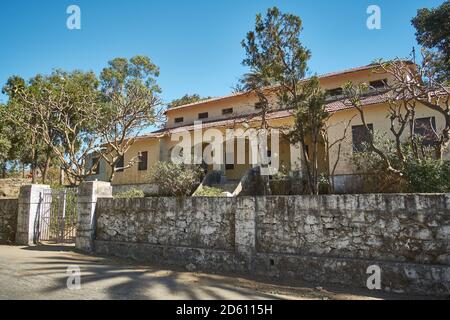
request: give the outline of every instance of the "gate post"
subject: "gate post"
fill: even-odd
[[[30,246],[36,244],[38,238],[37,232],[38,232],[37,228],[39,221],[39,213],[41,208],[43,192],[47,190],[51,190],[50,186],[46,185],[27,185],[21,187],[18,202],[18,215],[16,237],[16,243],[20,245],[26,245]]]
[[[95,210],[98,197],[99,198],[112,198],[112,188],[109,182],[96,181],[82,182],[79,187],[78,200],[78,215],[76,239],[76,249],[86,252],[94,252],[95,227]]]

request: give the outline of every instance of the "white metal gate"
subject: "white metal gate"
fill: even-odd
[[[54,190],[47,190],[42,193],[38,212],[39,216],[38,218],[37,235],[38,242],[70,243],[75,242],[77,219],[77,205],[78,191],[77,187],[72,189]]]

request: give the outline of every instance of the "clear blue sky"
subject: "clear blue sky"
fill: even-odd
[[[39,0],[1,1],[0,18],[0,82],[2,86],[9,76],[16,74],[28,78],[38,73],[49,73],[53,68],[92,70],[98,73],[110,59],[121,56],[128,57],[138,54],[148,55],[161,69],[160,84],[165,102],[189,93],[198,93],[204,96],[219,96],[229,93],[236,81],[246,70],[241,64],[244,54],[240,44],[246,33],[253,28],[255,16],[258,12],[265,12],[267,8],[276,5],[283,11],[299,15],[304,23],[303,43],[313,52],[310,67],[311,71],[318,74],[368,64],[376,58],[406,57],[416,43],[410,20],[415,15],[418,8],[439,6],[444,0],[346,0],[342,1],[326,0],[289,0],[282,1],[260,0],[168,0],[164,1],[148,0]],[[366,27],[366,10],[369,4],[378,4],[382,11],[382,30],[369,31]],[[66,27],[66,8],[72,4],[80,5],[82,13],[82,30],[69,31]],[[0,96],[1,101],[5,102],[5,96]]]

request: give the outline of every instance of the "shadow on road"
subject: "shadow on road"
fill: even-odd
[[[75,244],[39,244],[41,245],[34,246],[30,246],[22,248],[24,250],[35,251],[48,252],[52,252],[56,251],[59,252],[74,252],[75,248]]]
[[[370,299],[374,298],[389,299],[423,299],[428,297],[414,297],[356,290],[351,290],[344,288],[318,287],[311,284],[297,284],[277,282],[267,279],[231,275],[227,276],[201,273],[188,273],[179,268],[172,268],[168,269],[158,266],[141,265],[135,262],[116,258],[91,256],[76,253],[73,246],[46,245],[42,246],[22,248],[23,250],[36,251],[40,252],[38,256],[25,262],[28,277],[48,277],[53,279],[48,285],[41,289],[41,293],[49,295],[67,292],[67,267],[72,266],[78,266],[81,271],[82,292],[87,291],[86,297],[93,293],[92,299],[99,298],[99,292],[103,294],[100,298],[117,299],[210,299],[268,299],[291,298],[320,299]]]

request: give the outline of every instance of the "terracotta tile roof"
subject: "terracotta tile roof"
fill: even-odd
[[[261,116],[253,114],[244,116],[238,116],[230,118],[217,120],[211,120],[206,122],[202,122],[202,128],[204,129],[218,127],[230,127],[237,123],[261,121]],[[188,125],[172,128],[165,128],[142,136],[139,138],[159,138],[165,135],[178,133],[185,130],[190,131],[194,131],[194,124]],[[329,102],[326,106],[327,111],[332,113],[353,108],[353,107],[347,98],[335,101]],[[388,97],[388,93],[375,93],[371,95],[364,97],[361,101],[364,107],[365,106],[382,103],[387,101]],[[291,117],[294,110],[278,110],[267,114],[267,119],[271,120]]]
[[[166,110],[166,112],[169,111],[181,109],[199,105],[207,104],[211,102],[214,102],[229,99],[235,97],[247,95],[250,93],[248,92],[237,92],[235,93],[219,97],[208,99],[192,103],[176,107]],[[369,65],[352,68],[340,71],[323,74],[318,76],[321,79],[333,77],[355,72],[374,69],[378,66],[375,64],[369,64]],[[269,90],[272,89],[276,89],[276,86],[266,88]],[[404,61],[411,64],[413,63],[409,61]],[[307,79],[303,80],[307,82]]]

